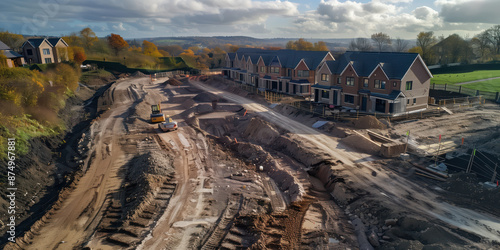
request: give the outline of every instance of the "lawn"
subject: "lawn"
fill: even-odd
[[[462,85],[460,86],[464,87],[471,89],[474,89],[482,91],[495,92],[500,92],[500,79],[495,79],[493,80],[489,80],[480,82],[472,83]]]
[[[496,77],[500,77],[500,70],[480,70],[471,72],[464,73],[442,74],[433,74],[434,78],[431,79],[431,84],[435,83],[436,84],[451,84],[453,85],[457,83],[465,82],[484,79]],[[467,84],[467,88],[472,88],[471,86],[472,82],[471,84]],[[476,86],[480,86],[480,83],[473,83]],[[497,78],[493,83],[496,82],[500,82]]]

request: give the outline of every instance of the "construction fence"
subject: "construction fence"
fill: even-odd
[[[445,85],[437,84],[433,84],[435,83],[431,84],[430,89],[437,90],[441,90],[446,91],[453,92],[469,96],[482,96],[484,99],[500,103],[500,92],[494,92],[482,91],[468,88],[464,87],[461,85],[455,85],[443,84]]]

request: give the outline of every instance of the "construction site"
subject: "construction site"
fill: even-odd
[[[13,243],[7,243],[3,249],[442,249],[500,249],[500,190],[498,186],[500,150],[500,106],[480,100],[449,100],[447,105],[430,105],[428,111],[396,117],[386,117],[340,112],[328,115],[323,107],[301,108],[300,102],[290,97],[260,92],[216,76],[175,76],[154,78],[148,75],[136,74],[120,78],[101,93],[97,92],[86,104],[95,111],[95,119],[75,133],[73,141],[68,142],[61,158],[73,171],[65,173],[63,178],[70,180],[44,214]],[[310,111],[314,108],[321,110],[318,115]]]

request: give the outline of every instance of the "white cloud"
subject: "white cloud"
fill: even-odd
[[[446,22],[459,23],[483,23],[496,24],[500,23],[500,15],[498,15],[498,11],[500,8],[500,2],[497,0],[438,0],[435,4],[441,7],[441,11],[440,15]]]
[[[113,29],[117,31],[123,31],[127,30],[123,27],[123,23],[120,22],[120,23],[113,25],[112,26]]]

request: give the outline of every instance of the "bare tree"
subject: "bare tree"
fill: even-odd
[[[500,25],[497,25],[487,30],[487,32],[489,39],[490,42],[493,46],[494,50],[493,50],[495,54],[500,54]]]
[[[356,38],[351,41],[349,45],[349,50],[356,51],[372,51],[373,49],[372,45],[371,44],[368,39],[364,38]]]
[[[381,32],[380,33],[376,33],[371,35],[371,38],[374,43],[375,47],[376,47],[377,51],[385,51],[389,49],[389,47],[392,43],[390,36]]]
[[[407,52],[409,48],[409,42],[406,40],[402,39],[398,37],[394,42],[393,45],[393,51],[396,52]]]
[[[488,31],[484,31],[474,37],[471,41],[473,50],[477,57],[479,57],[479,60],[483,62],[487,61],[487,60],[491,59],[491,54],[492,50],[490,44],[489,35]]]
[[[432,62],[432,54],[433,54],[431,49],[432,47],[436,42],[437,41],[432,31],[428,31],[430,32],[420,32],[417,36],[417,46],[421,48],[422,54],[422,58],[427,64],[431,64]]]

